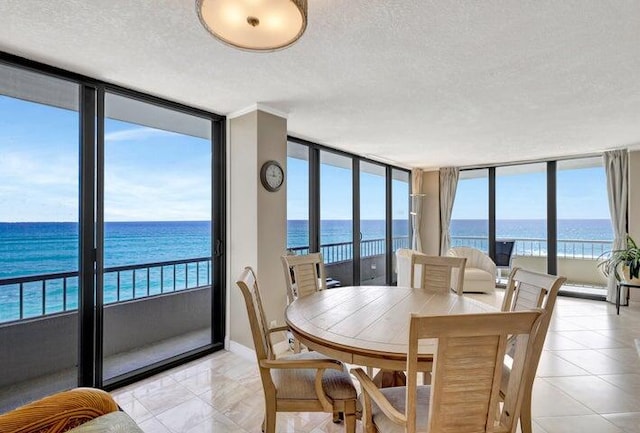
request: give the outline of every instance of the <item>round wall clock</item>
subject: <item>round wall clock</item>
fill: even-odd
[[[264,163],[261,168],[260,174],[260,178],[261,182],[265,189],[271,192],[279,191],[284,182],[284,171],[280,164],[277,161],[271,160]]]

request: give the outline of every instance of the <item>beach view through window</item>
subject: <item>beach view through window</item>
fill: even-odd
[[[609,214],[605,173],[601,157],[557,161],[556,173],[557,239],[556,245],[558,274],[567,276],[571,290],[591,294],[600,293],[605,281],[597,266],[597,258],[610,249],[613,237],[613,232]],[[496,169],[496,240],[514,240],[513,266],[520,266],[543,272],[547,271],[547,199],[546,164],[527,164]],[[488,169],[461,171],[452,215],[451,232],[453,246],[470,246],[488,252],[489,208]]]
[[[217,216],[225,212],[216,186],[222,177],[216,172],[221,120],[214,115],[108,85],[101,86],[3,63],[0,68],[0,346],[12,349],[0,352],[0,410],[59,390],[79,386],[110,386],[154,368],[221,345],[224,337],[220,286],[219,257],[213,254],[213,237],[223,240]]]
[[[359,200],[360,284],[385,284],[387,274],[386,263],[387,207],[391,207],[392,220],[390,234],[393,253],[399,248],[410,248],[409,195],[409,172],[395,168],[391,170],[391,203],[387,203],[386,193],[387,173],[384,165],[359,161]],[[319,167],[320,221],[319,250],[323,255],[328,276],[343,285],[353,284],[353,175],[352,168],[353,158],[321,149]],[[287,171],[287,248],[298,255],[308,253],[311,240],[309,230],[310,201],[309,152],[308,146],[289,141],[288,146]],[[396,274],[391,272],[392,282]]]

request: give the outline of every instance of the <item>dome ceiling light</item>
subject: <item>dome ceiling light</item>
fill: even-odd
[[[224,43],[243,50],[263,52],[273,51],[285,48],[296,42],[303,34],[307,25],[307,0],[196,0],[196,9],[201,23],[211,34]]]

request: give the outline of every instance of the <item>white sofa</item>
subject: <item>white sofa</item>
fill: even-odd
[[[464,277],[463,292],[477,292],[492,293],[495,289],[496,267],[493,261],[485,254],[481,251],[476,249],[465,247],[457,247],[451,249],[447,254],[451,256],[467,258]],[[425,255],[419,251],[408,249],[398,249],[396,252],[397,285],[407,287],[417,287],[416,281],[420,281],[421,275],[421,268],[416,269],[416,273],[414,282],[410,282],[411,268],[411,258],[413,254]],[[454,275],[451,281],[456,281],[456,276]]]
[[[463,257],[467,259],[464,276],[463,292],[478,292],[491,293],[495,291],[496,281],[496,265],[490,257],[478,249],[467,247],[454,247],[449,250],[446,255],[456,257]]]

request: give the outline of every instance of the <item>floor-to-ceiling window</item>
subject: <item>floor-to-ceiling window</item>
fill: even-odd
[[[395,284],[397,280],[395,254],[399,248],[411,248],[411,229],[409,200],[410,188],[410,172],[403,170],[394,169],[392,171],[392,208],[391,212],[392,216],[392,260],[391,281]]]
[[[287,248],[298,255],[318,251],[323,254],[328,286],[391,284],[395,281],[393,254],[398,248],[410,247],[409,192],[410,171],[338,151],[290,136],[288,143],[287,164]]]
[[[535,163],[500,167],[496,168],[496,201],[495,205],[496,219],[496,240],[515,240],[512,265],[540,272],[547,272],[547,163]]]
[[[605,295],[605,278],[597,268],[597,258],[611,248],[613,233],[610,219],[606,186],[606,177],[601,156],[567,160],[557,162],[557,250],[558,274],[566,276],[567,280],[564,290],[587,294]]]
[[[361,162],[359,167],[360,207],[360,285],[384,285],[386,281],[386,257],[387,221],[386,214],[387,210],[386,195],[386,169],[383,165],[366,162]]]
[[[327,151],[320,151],[320,237],[320,247],[326,266],[326,276],[340,282],[341,285],[352,285],[354,281],[353,275],[354,255],[353,206],[353,158]]]
[[[223,118],[218,116],[24,60],[3,60],[0,64],[0,347],[12,349],[0,351],[0,412],[40,396],[79,385],[112,387],[161,370],[171,365],[222,347],[224,335],[224,299],[222,281],[224,234],[224,179]]]
[[[287,194],[287,248],[291,251],[297,254],[305,254],[309,252],[310,241],[309,208],[309,148],[301,144],[289,141],[287,149],[287,180],[286,184]]]
[[[472,247],[487,253],[489,252],[489,204],[488,195],[489,191],[488,178],[488,169],[462,170],[459,175],[459,179],[455,197],[451,223],[451,245]]]
[[[452,221],[452,244],[473,246],[491,254],[493,259],[498,259],[500,244],[515,242],[511,265],[543,272],[555,273],[566,277],[567,281],[560,292],[565,293],[603,297],[605,281],[597,266],[598,256],[610,249],[613,236],[608,207],[605,172],[601,156],[534,163],[478,169],[462,170],[455,199]],[[484,247],[484,239],[488,240],[490,248]],[[479,244],[476,237],[483,237]],[[503,283],[507,274],[503,273]]]
[[[104,260],[103,380],[108,381],[119,376],[210,344],[211,340],[212,264],[212,192],[211,187],[212,169],[212,119],[195,116],[107,91],[105,96],[104,143]]]
[[[78,270],[79,120],[79,84],[0,64],[0,410],[77,384],[78,308]]]

